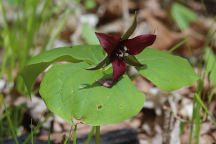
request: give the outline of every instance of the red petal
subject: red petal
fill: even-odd
[[[146,35],[142,35],[135,37],[136,38],[126,40],[125,44],[128,49],[128,53],[132,55],[135,55],[141,53],[139,52],[143,52],[141,51],[148,46],[152,45],[156,38],[156,35],[150,34],[144,34]]]
[[[120,77],[124,74],[127,68],[126,62],[122,59],[120,59],[117,57],[115,57],[112,62],[113,68],[113,82],[114,82]]]
[[[111,55],[112,52],[119,42],[120,42],[121,38],[122,37],[108,35],[103,33],[96,33],[98,32],[95,33],[100,42],[101,45],[108,54],[109,55]]]

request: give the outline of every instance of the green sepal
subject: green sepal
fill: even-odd
[[[129,38],[134,31],[137,25],[137,20],[136,19],[137,15],[135,11],[135,14],[134,19],[132,24],[126,32],[122,37],[122,40],[125,40]]]
[[[126,57],[124,57],[124,61],[125,60],[127,64],[134,66],[142,66],[144,65],[140,63],[134,55],[129,55]]]
[[[92,67],[86,68],[86,70],[97,70],[103,68],[108,65],[110,64],[110,60],[109,56],[106,56],[103,60],[96,65]]]

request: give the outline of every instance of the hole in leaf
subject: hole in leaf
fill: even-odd
[[[97,105],[97,110],[101,110],[103,107],[103,105],[99,104],[101,105]]]

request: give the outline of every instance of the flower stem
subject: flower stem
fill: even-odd
[[[73,136],[73,144],[76,144],[76,134],[77,128],[77,124],[76,124],[74,129]]]
[[[96,126],[96,134],[95,138],[96,144],[100,144],[100,126]]]

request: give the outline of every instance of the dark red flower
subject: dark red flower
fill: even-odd
[[[96,70],[104,67],[111,63],[112,63],[113,67],[113,78],[111,79],[101,79],[97,81],[101,84],[106,87],[111,87],[114,82],[118,80],[118,78],[122,76],[125,72],[127,68],[127,64],[135,66],[142,66],[142,64],[138,61],[134,55],[136,55],[143,51],[144,48],[153,44],[156,38],[156,35],[152,34],[147,34],[138,36],[132,39],[128,39],[135,29],[136,27],[136,12],[135,14],[134,21],[125,34],[121,37],[117,36],[113,36],[102,33],[96,33],[96,35],[99,40],[101,45],[104,49],[106,51],[107,55],[102,61],[95,66],[86,69],[89,70]]]
[[[103,33],[96,33],[96,35],[99,40],[101,45],[107,53],[113,66],[113,75],[112,82],[114,82],[125,73],[126,69],[127,69],[126,58],[131,55],[136,55],[143,51],[142,50],[148,46],[152,45],[156,38],[156,35],[152,34],[147,34],[138,36],[132,39],[130,39],[122,40],[121,37],[108,35]]]

